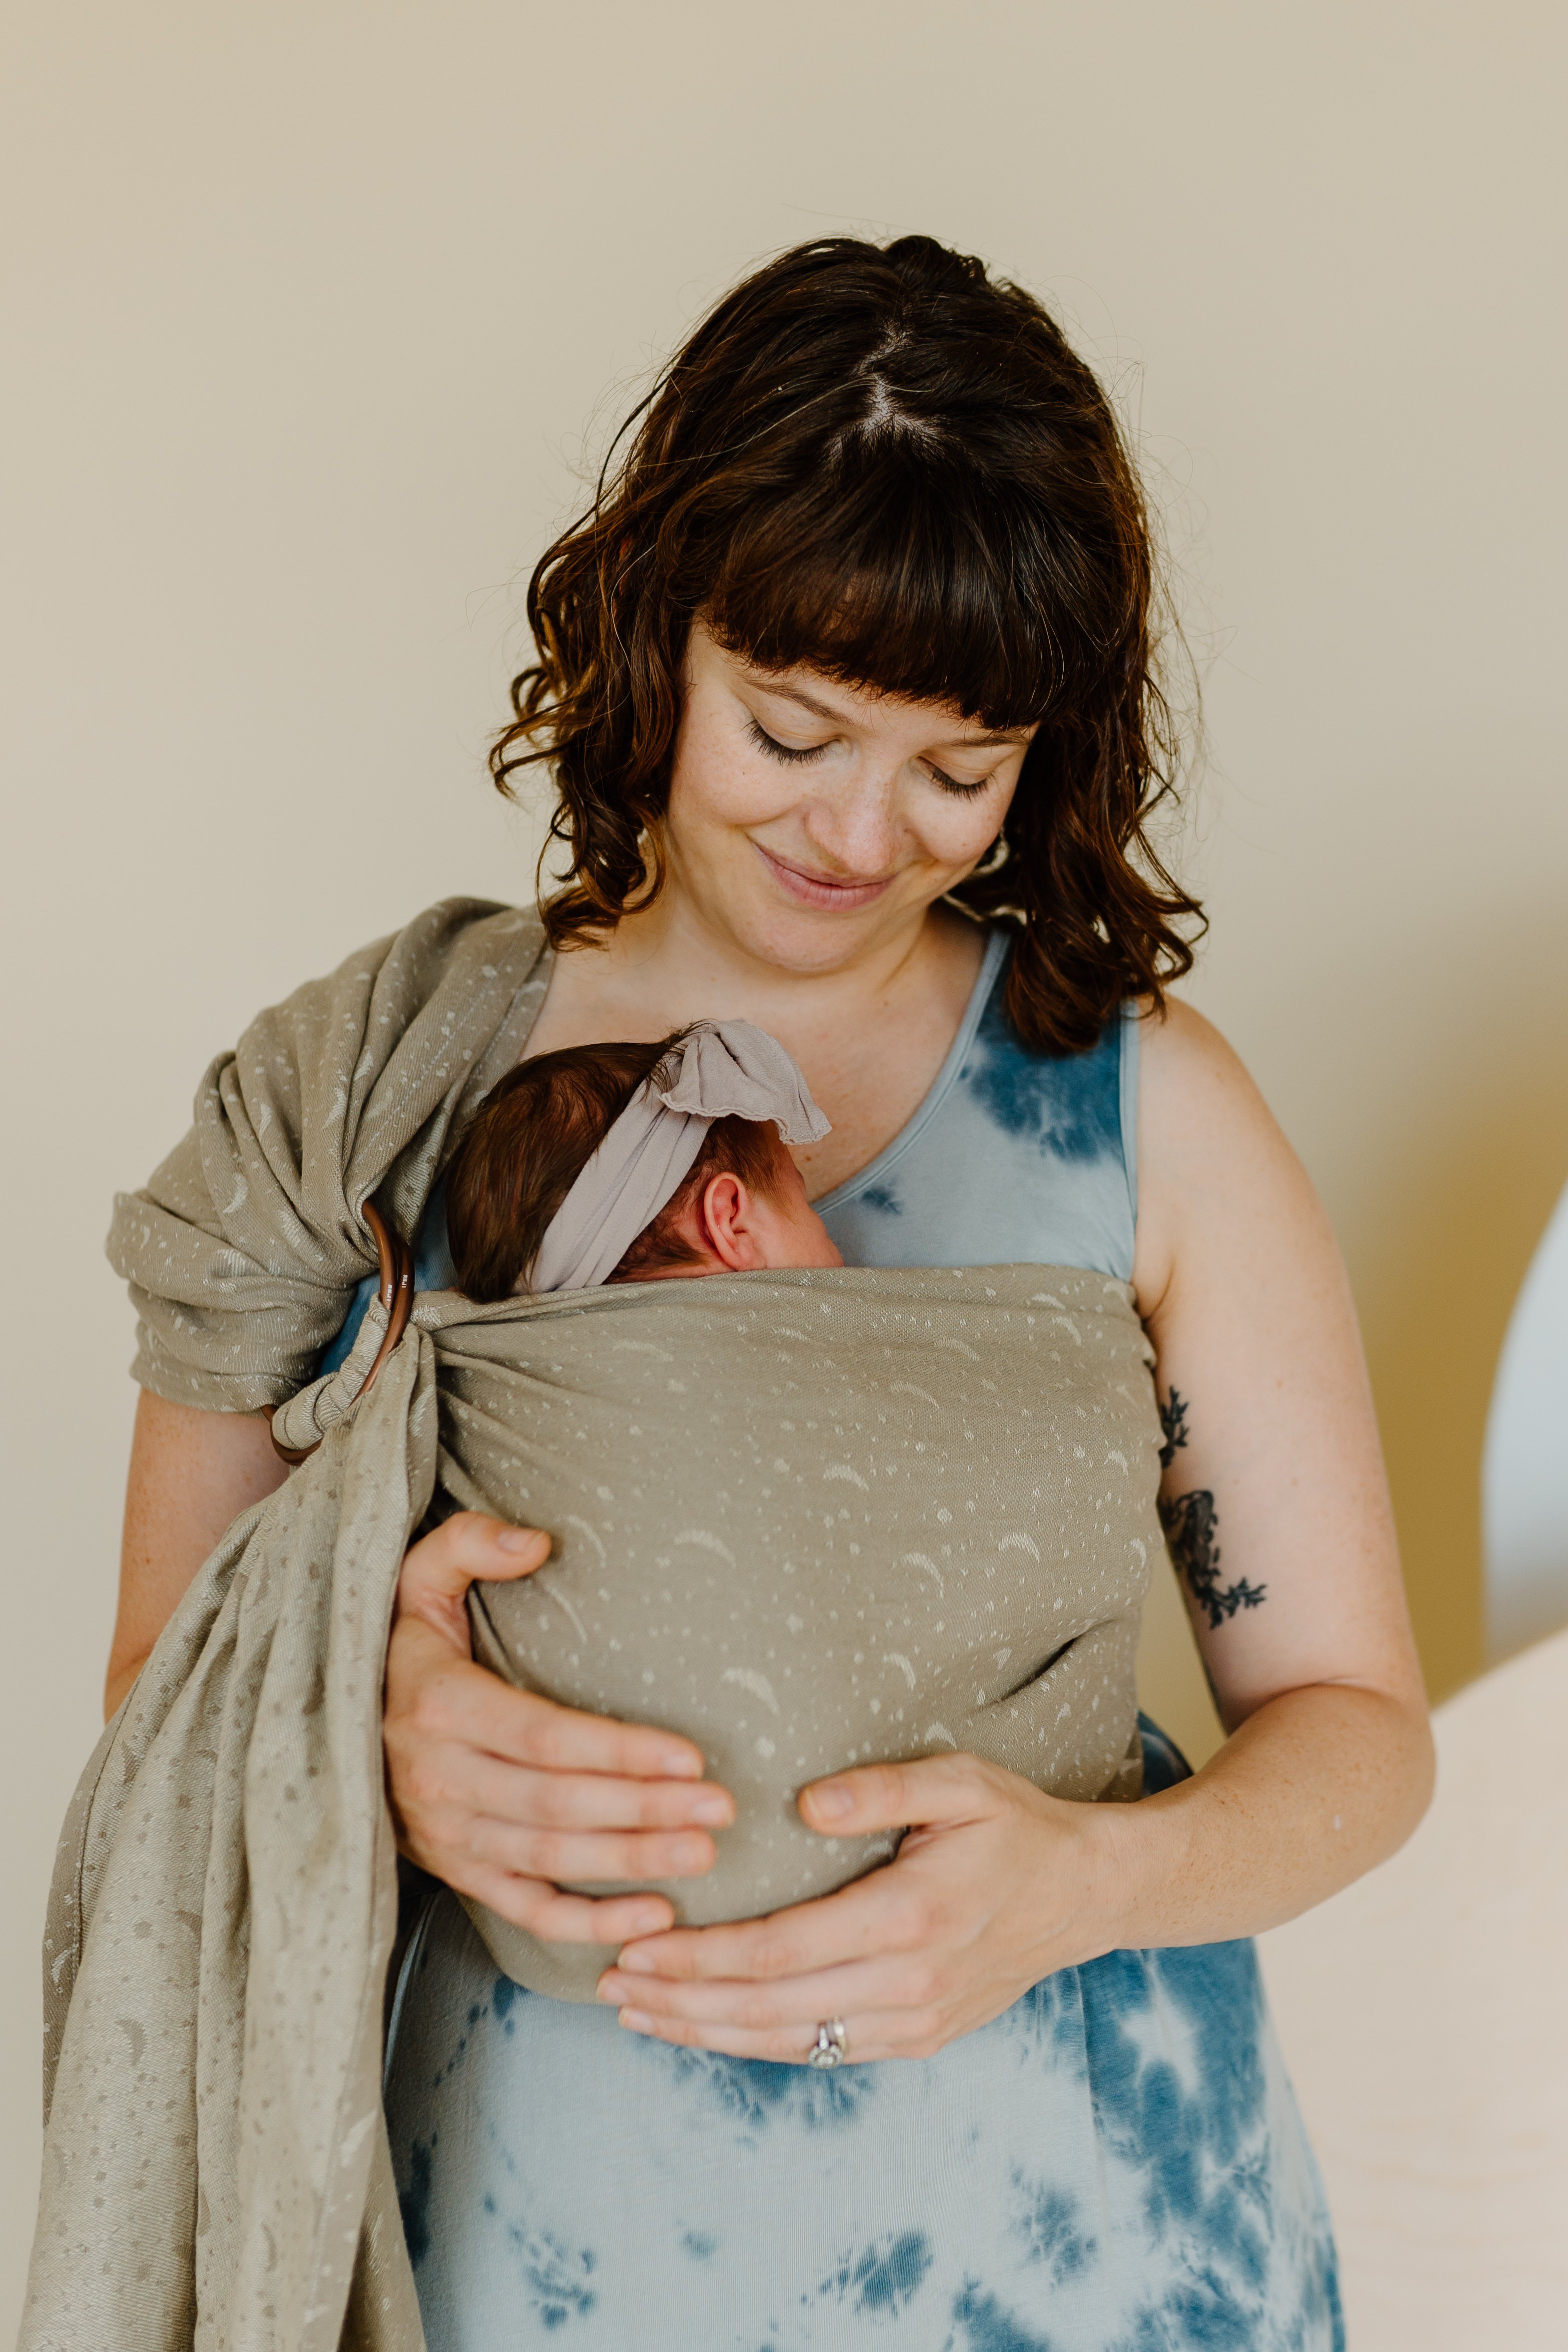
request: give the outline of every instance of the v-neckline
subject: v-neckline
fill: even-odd
[[[925,1096],[901,1129],[863,1168],[810,1203],[818,1216],[826,1214],[877,1181],[909,1149],[950,1093],[967,1057],[999,972],[1013,942],[1008,926],[1000,923],[992,929],[965,1012],[948,1053]]]

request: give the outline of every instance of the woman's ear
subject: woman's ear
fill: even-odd
[[[703,1241],[729,1271],[760,1270],[767,1262],[754,1228],[754,1203],[744,1182],[736,1175],[727,1171],[711,1179],[700,1195],[700,1211]]]

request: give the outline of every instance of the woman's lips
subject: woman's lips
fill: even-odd
[[[822,908],[852,909],[870,903],[890,887],[893,877],[847,881],[818,875],[786,863],[758,843],[752,843],[772,874],[788,894],[801,903]]]

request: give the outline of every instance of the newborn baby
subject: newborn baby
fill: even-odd
[[[1160,1437],[1145,1341],[1125,1286],[1077,1268],[847,1268],[809,1204],[788,1149],[827,1131],[795,1065],[776,1041],[746,1023],[700,1023],[660,1044],[589,1045],[525,1062],[492,1091],[463,1139],[447,1175],[447,1223],[458,1288],[416,1305],[415,1327],[432,1348],[439,1409],[439,1480],[447,1502],[548,1530],[552,1559],[532,1576],[469,1591],[474,1655],[512,1683],[590,1712],[668,1726],[693,1738],[739,1808],[708,1875],[663,1885],[683,1925],[750,1916],[826,1892],[887,1857],[894,1839],[813,1837],[795,1804],[802,1784],[858,1762],[966,1750],[1020,1772],[1059,1796],[1088,1800],[1136,1795],[1140,1770],[1133,1673],[1139,1607],[1160,1537],[1154,1508]],[[591,2001],[603,1952],[543,1945],[470,1901],[468,1906],[499,1965],[531,1990]]]
[[[448,1230],[458,1289],[479,1302],[574,1284],[538,1280],[541,1245],[587,1166],[640,1093],[666,1077],[672,1090],[688,1053],[702,1054],[702,1038],[721,1034],[711,1024],[700,1024],[652,1044],[602,1044],[559,1051],[522,1064],[493,1089],[465,1136],[448,1175]],[[804,1181],[785,1144],[776,1106],[772,1116],[723,1115],[684,1139],[697,1144],[696,1160],[601,1280],[640,1281],[792,1267],[842,1265],[843,1259],[807,1202]],[[735,1022],[722,1028],[755,1067],[754,1087],[779,1081],[784,1112],[805,1110],[798,1132],[827,1130],[790,1059],[766,1033]]]

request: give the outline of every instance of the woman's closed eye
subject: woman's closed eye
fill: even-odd
[[[943,791],[965,799],[975,797],[984,792],[994,780],[994,771],[976,780],[963,780],[952,777],[931,762],[922,762],[931,778]]]
[[[805,747],[788,746],[768,733],[752,716],[749,721],[749,733],[753,742],[769,755],[785,763],[809,762],[817,759],[830,747],[826,741]]]
[[[809,762],[819,759],[830,747],[830,740],[803,747],[787,745],[766,731],[753,715],[749,720],[748,732],[755,745],[770,756],[786,764]],[[942,790],[963,798],[973,797],[984,792],[993,780],[994,771],[976,780],[962,780],[952,776],[931,761],[921,761],[927,772]]]

